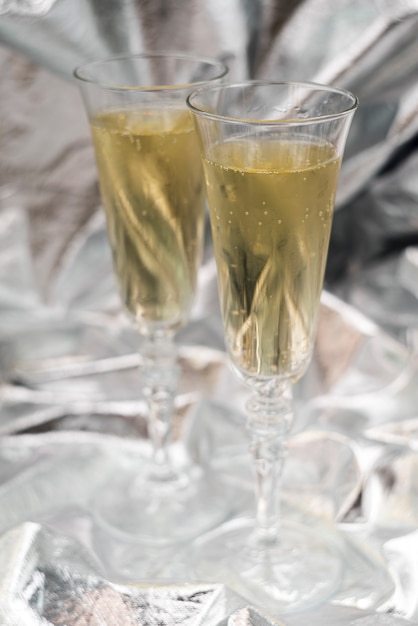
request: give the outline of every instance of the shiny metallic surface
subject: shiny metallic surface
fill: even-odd
[[[56,0],[2,0],[0,3],[0,15],[5,13],[22,16],[23,15],[30,15],[34,16],[45,15],[51,8]]]
[[[347,549],[346,578],[334,598],[309,614],[309,624],[384,626],[418,623],[416,548],[417,544],[417,366],[416,353],[418,321],[417,280],[418,201],[416,140],[418,127],[418,5],[417,1],[305,0],[272,1],[170,0],[153,2],[100,0],[0,0],[0,423],[0,623],[10,626],[57,624],[195,624],[247,626],[280,623],[297,626],[307,623],[307,614],[269,617],[227,588],[194,580],[189,546],[157,548],[118,541],[96,522],[94,500],[120,464],[133,465],[149,453],[146,417],[137,378],[138,340],[122,312],[114,282],[88,127],[72,75],[75,65],[94,58],[149,49],[174,49],[226,59],[233,78],[260,77],[322,81],[351,89],[360,99],[343,166],[315,354],[308,373],[295,389],[296,415],[284,485],[285,514],[303,517],[305,511],[337,527]],[[246,393],[229,370],[225,358],[211,246],[208,238],[191,323],[180,333],[182,378],[173,436],[177,458],[209,463],[243,493],[236,512],[252,507],[251,480],[243,413]]]
[[[75,66],[88,60],[138,51],[169,49],[217,57],[228,63],[231,78],[266,77],[279,80],[294,79],[329,83],[350,89],[359,97],[360,105],[351,130],[338,193],[338,207],[330,253],[329,278],[336,281],[345,272],[353,273],[389,249],[397,249],[405,238],[418,238],[413,206],[416,198],[414,156],[415,137],[418,130],[418,37],[418,4],[412,0],[400,2],[344,0],[336,6],[327,0],[290,0],[273,3],[263,0],[221,2],[217,0],[188,0],[163,2],[58,0],[50,4],[27,0],[23,3],[15,2],[3,3],[0,13],[0,58],[2,97],[0,130],[3,148],[0,157],[0,182],[19,184],[30,197],[35,187],[37,197],[29,199],[32,219],[43,224],[46,214],[66,221],[65,228],[54,233],[53,251],[46,255],[39,240],[34,241],[46,272],[55,264],[77,230],[99,204],[95,169],[87,126],[72,77]]]
[[[46,306],[34,278],[27,214],[22,196],[9,190],[2,197],[0,229],[1,272],[0,291],[1,402],[0,411],[0,613],[4,624],[68,624],[99,623],[105,613],[110,623],[171,624],[173,614],[181,623],[200,624],[219,624],[302,624],[302,615],[263,615],[262,607],[253,607],[231,590],[218,585],[201,584],[194,575],[193,544],[159,546],[123,541],[111,535],[97,516],[97,498],[109,487],[111,477],[122,468],[136,473],[149,456],[146,410],[138,383],[138,338],[123,314],[113,281],[104,221],[95,215],[80,231],[49,284],[50,300]],[[409,574],[415,572],[410,546],[417,522],[414,469],[416,463],[415,422],[410,417],[416,403],[414,364],[406,347],[357,310],[324,291],[314,359],[305,378],[294,389],[296,413],[284,478],[283,504],[285,515],[303,523],[306,515],[336,527],[344,556],[344,578],[331,599],[309,616],[312,625],[328,619],[345,625],[365,614],[378,621],[383,610],[390,625],[390,611],[413,619],[418,615]],[[216,275],[209,247],[200,271],[198,293],[190,324],[179,334],[181,377],[173,434],[173,454],[180,464],[190,460],[214,471],[236,495],[231,517],[252,509],[252,475],[248,457],[244,407],[248,394],[227,366],[216,291]]]
[[[94,162],[87,125],[72,77],[75,66],[88,60],[138,51],[169,49],[217,57],[228,63],[231,78],[260,78],[309,80],[329,83],[350,89],[359,97],[360,105],[351,130],[338,193],[338,208],[331,245],[328,275],[335,282],[346,272],[353,273],[386,252],[418,237],[414,211],[416,192],[414,158],[415,139],[418,129],[418,37],[418,3],[413,0],[403,2],[344,0],[336,6],[327,0],[283,0],[273,3],[266,0],[233,1],[224,3],[219,0],[190,0],[155,2],[136,1],[58,0],[51,2],[9,0],[0,5],[0,59],[2,98],[0,106],[0,130],[2,141],[0,160],[0,182],[16,184],[28,194],[31,216],[36,225],[53,215],[58,223],[65,221],[65,229],[56,225],[52,249],[46,255],[39,227],[34,241],[43,270],[48,275],[79,228],[99,205]]]

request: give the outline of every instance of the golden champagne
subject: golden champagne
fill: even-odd
[[[204,193],[200,158],[192,120],[188,111],[167,108],[140,110],[119,110],[96,115],[91,124],[103,202],[106,214],[108,234],[113,255],[114,266],[123,300],[128,310],[142,326],[161,324],[174,327],[181,325],[190,307],[194,292],[202,245],[204,216]]]
[[[297,379],[305,372],[312,352],[318,306],[323,282],[340,162],[331,145],[311,142],[303,137],[299,142],[271,139],[230,141],[214,145],[210,157],[204,163],[222,310],[228,351],[235,366],[244,377],[277,377]]]

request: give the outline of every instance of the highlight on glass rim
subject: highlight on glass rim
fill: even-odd
[[[357,99],[349,92],[313,84],[259,81],[206,87],[192,93],[187,99],[200,138],[227,353],[236,373],[252,392],[247,404],[250,446],[255,472],[256,507],[254,520],[237,517],[201,540],[196,550],[196,568],[203,580],[218,578],[269,611],[276,612],[309,608],[333,593],[341,580],[344,552],[331,529],[317,527],[307,518],[304,525],[280,516],[279,487],[283,470],[287,435],[293,420],[291,387],[306,371],[312,357],[339,173],[348,130],[357,105]]]

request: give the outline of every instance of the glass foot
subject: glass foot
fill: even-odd
[[[157,482],[135,477],[134,473],[124,469],[107,483],[104,490],[97,496],[93,504],[95,522],[112,536],[123,541],[161,545],[181,543],[213,529],[230,517],[233,513],[232,500],[227,487],[217,475],[197,469],[183,480],[180,476],[177,481]]]
[[[307,528],[294,522],[283,522],[278,543],[262,549],[256,546],[253,536],[254,521],[247,519],[229,521],[205,537],[197,540],[194,555],[195,574],[199,580],[222,583],[248,599],[254,605],[275,617],[289,612],[311,608],[328,599],[336,592],[341,583],[343,572],[343,555],[338,536],[331,530],[325,532],[312,527]]]

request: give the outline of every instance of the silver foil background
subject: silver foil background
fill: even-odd
[[[365,1],[175,0],[58,0],[54,2],[0,1],[0,521],[0,616],[6,626],[49,624],[137,624],[168,623],[252,625],[272,623],[227,589],[193,582],[187,553],[159,553],[114,541],[98,529],[92,516],[91,500],[120,457],[133,456],[147,447],[145,417],[136,377],[137,341],[119,310],[100,204],[91,142],[81,102],[71,77],[74,66],[91,58],[147,49],[176,49],[224,58],[231,66],[231,77],[317,80],[351,88],[360,99],[344,162],[328,268],[329,291],[324,293],[316,353],[311,369],[295,390],[296,419],[285,480],[285,505],[291,511],[297,499],[308,510],[336,524],[357,557],[347,567],[347,579],[332,602],[309,614],[309,623],[364,626],[418,623],[416,554],[418,518],[416,474],[418,442],[416,359],[406,347],[414,345],[418,316],[415,282],[418,264],[411,248],[418,234],[418,204],[416,139],[418,119],[418,2]],[[183,383],[177,407],[177,437],[196,458],[212,458],[242,483],[249,481],[242,417],[243,391],[231,377],[225,363],[211,249],[208,242],[191,323],[181,334]],[[282,618],[289,626],[307,623],[304,615]],[[370,547],[369,559],[355,545]],[[198,612],[206,601],[213,613]],[[183,609],[172,608],[180,597]]]
[[[328,0],[230,0],[161,0],[150,2],[143,0],[57,0],[53,2],[9,0],[0,4],[0,57],[2,98],[0,104],[0,183],[14,184],[25,189],[32,218],[35,222],[33,244],[42,265],[42,277],[49,276],[74,234],[99,204],[94,163],[85,116],[71,76],[75,66],[89,59],[147,49],[174,49],[223,58],[230,65],[232,78],[261,77],[320,81],[346,87],[357,94],[361,102],[350,135],[339,191],[338,208],[331,246],[328,279],[334,281],[416,241],[417,226],[411,202],[415,205],[414,168],[408,161],[414,158],[418,121],[418,36],[418,3],[414,0],[395,2],[388,0],[342,0],[336,5]],[[48,253],[41,233],[53,229]],[[392,194],[394,169],[397,177],[397,194]]]

